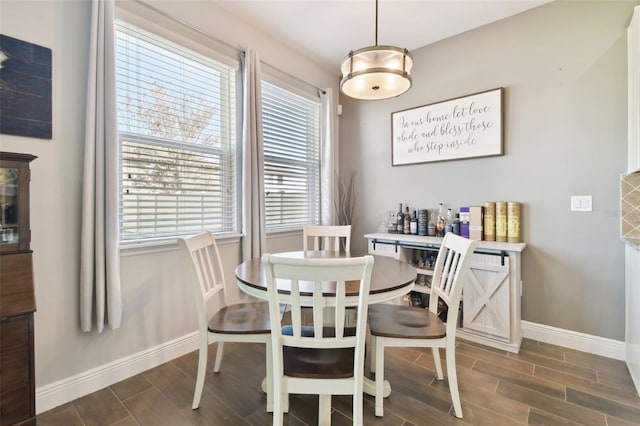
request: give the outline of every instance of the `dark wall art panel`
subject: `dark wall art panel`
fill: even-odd
[[[0,133],[36,138],[47,139],[52,139],[52,53],[50,49],[0,34]]]

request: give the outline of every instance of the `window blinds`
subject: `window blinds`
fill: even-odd
[[[121,151],[121,186],[120,219],[122,240],[138,240],[188,234],[206,230],[219,233],[237,231],[237,207],[236,94],[236,69],[130,24],[118,21],[116,25],[116,70],[118,125]]]
[[[290,92],[263,80],[262,91],[264,149],[265,198],[266,224],[268,229],[297,227],[309,223],[319,223],[320,171],[319,101],[313,101]]]

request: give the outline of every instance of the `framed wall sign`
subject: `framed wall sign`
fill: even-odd
[[[503,155],[503,117],[502,109],[503,87],[492,90],[392,113],[392,162],[393,166],[499,155]]]

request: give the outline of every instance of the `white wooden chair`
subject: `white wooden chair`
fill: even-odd
[[[179,244],[185,254],[193,276],[193,285],[199,329],[199,362],[192,409],[198,409],[205,380],[209,343],[217,342],[217,351],[214,366],[214,372],[219,373],[223,356],[224,342],[243,342],[266,343],[266,366],[267,410],[271,411],[273,406],[271,372],[271,333],[268,303],[259,301],[227,305],[224,272],[214,236],[209,231],[194,236],[178,239]],[[209,316],[207,307],[215,303],[221,308],[214,314]]]
[[[353,395],[353,425],[361,425],[363,421],[363,388],[365,341],[367,312],[373,256],[347,258],[292,258],[265,254],[262,258],[268,285],[268,293],[272,327],[273,374],[274,392],[273,425],[283,425],[283,413],[288,411],[288,394],[319,394],[318,425],[328,425],[331,421],[331,395]],[[359,290],[357,322],[354,330],[345,326],[345,285]],[[279,327],[279,303],[288,303],[291,307],[291,324],[281,322]],[[304,324],[302,309],[304,305],[313,307],[312,325]],[[277,282],[292,289],[290,297],[284,297],[277,292]],[[335,306],[333,318],[325,318],[325,305]]]
[[[322,250],[341,251],[341,240],[344,245],[342,247],[343,251],[350,252],[351,225],[332,226],[318,225],[305,225],[303,228],[303,251],[314,250]],[[309,239],[313,240],[313,246],[309,245]]]
[[[382,390],[384,379],[384,347],[431,347],[438,380],[443,380],[442,366],[440,361],[439,348],[445,348],[447,375],[455,416],[459,418],[463,418],[458,388],[455,358],[455,340],[459,306],[463,285],[477,241],[469,240],[448,232],[445,237],[440,248],[434,269],[428,310],[424,308],[385,304],[377,304],[369,306],[369,321],[372,353],[371,369],[375,374],[376,395],[375,400],[375,416],[383,416],[383,401]],[[437,316],[439,297],[449,306],[447,322],[443,323]]]

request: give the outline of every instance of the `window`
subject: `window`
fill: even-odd
[[[236,67],[230,66],[127,23],[117,21],[116,26],[116,73],[118,126],[121,161],[120,225],[122,241],[149,239],[196,233],[204,229],[218,233],[238,232],[237,217],[237,178],[238,158],[236,146]]]
[[[319,223],[320,209],[320,147],[319,124],[320,107],[319,99],[311,100],[283,89],[263,80],[262,85],[262,104],[263,112],[265,203],[267,229],[298,227],[310,223],[315,224]]]

